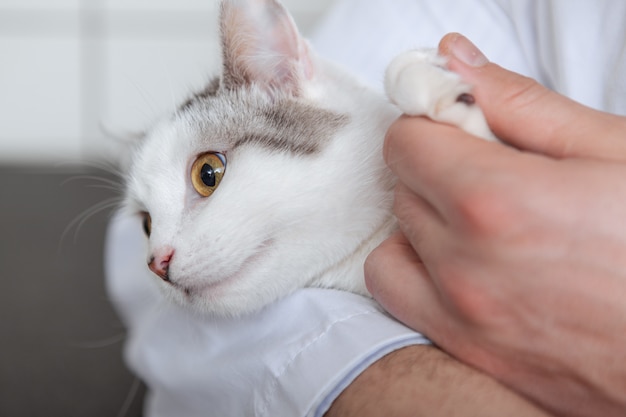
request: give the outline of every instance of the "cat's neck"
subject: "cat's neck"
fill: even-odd
[[[363,276],[363,267],[367,255],[396,230],[398,224],[391,210],[395,180],[383,159],[382,148],[386,132],[390,125],[400,114],[396,107],[389,103],[385,96],[357,81],[349,74],[329,63],[325,70],[324,89],[322,103],[330,110],[349,115],[350,121],[339,140],[333,142],[334,149],[328,153],[339,157],[335,165],[341,172],[337,172],[338,179],[345,183],[359,176],[370,176],[368,180],[359,179],[362,195],[368,194],[369,199],[362,200],[355,198],[354,205],[362,204],[371,214],[354,221],[363,223],[363,233],[360,240],[354,243],[350,252],[340,260],[330,265],[313,279],[313,285],[337,288],[368,295]],[[355,184],[348,187],[354,193]]]
[[[386,220],[381,223],[372,233],[357,246],[356,250],[337,263],[332,265],[313,280],[312,285],[327,288],[335,288],[369,296],[364,279],[364,264],[366,259],[369,254],[397,229],[397,222],[394,214],[389,214]]]

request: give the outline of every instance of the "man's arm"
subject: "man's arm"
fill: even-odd
[[[459,416],[469,417],[474,416],[547,417],[546,413],[491,378],[459,362],[437,348],[426,345],[419,345],[404,348],[391,353],[376,362],[361,374],[334,402],[325,417],[358,417],[440,416],[450,417]]]

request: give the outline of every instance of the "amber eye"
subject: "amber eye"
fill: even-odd
[[[150,214],[147,212],[141,212],[143,229],[146,235],[146,236],[150,237],[152,225],[151,218]]]
[[[225,172],[226,161],[225,156],[219,153],[215,153],[211,152],[200,155],[193,164],[191,171],[191,178],[194,189],[203,197],[209,197],[215,190],[218,186]]]

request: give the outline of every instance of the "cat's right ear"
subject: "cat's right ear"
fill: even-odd
[[[285,8],[275,0],[224,0],[221,5],[220,25],[223,60],[223,86],[227,89],[235,89],[254,84],[269,92],[278,91],[295,96],[300,95],[302,83],[313,77],[313,68],[307,43],[299,34],[294,22]]]

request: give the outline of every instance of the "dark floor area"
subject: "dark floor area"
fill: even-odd
[[[116,177],[101,170],[90,168],[0,167],[0,307],[0,416],[15,417],[133,417],[140,416],[144,389],[140,385],[127,410],[124,406],[138,381],[124,367],[122,356],[124,329],[108,300],[104,287],[102,258],[104,233],[113,208],[106,208],[92,215],[79,225],[82,214],[119,194],[105,187]]]

